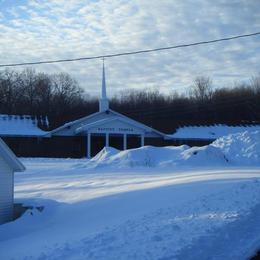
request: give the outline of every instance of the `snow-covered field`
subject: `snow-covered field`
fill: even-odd
[[[212,145],[201,148],[190,148],[186,146],[161,148],[147,147],[120,152],[112,148],[105,149],[91,160],[30,158],[21,160],[27,168],[27,172],[15,174],[15,201],[34,206],[44,206],[44,210],[40,211],[35,208],[26,212],[22,217],[13,222],[0,226],[0,259],[148,259],[245,259],[253,254],[260,246],[260,132],[243,133],[225,137],[216,141]]]

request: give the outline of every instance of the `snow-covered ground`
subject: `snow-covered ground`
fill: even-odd
[[[112,148],[105,149],[92,160],[28,158],[21,159],[27,168],[27,172],[15,174],[15,201],[34,206],[44,206],[44,210],[28,210],[20,219],[0,226],[0,259],[166,259],[245,259],[254,253],[260,246],[260,158],[259,154],[260,132],[243,133],[225,137],[216,141],[212,145],[201,148],[190,148],[186,146],[162,148],[147,147],[120,152]]]

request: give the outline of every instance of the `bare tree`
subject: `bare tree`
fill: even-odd
[[[35,110],[36,96],[35,91],[36,93],[36,72],[35,70],[30,68],[27,68],[21,72],[20,77],[20,86],[23,90],[23,93],[25,101],[28,107],[28,113],[33,114],[35,114]]]
[[[37,74],[35,82],[35,96],[37,107],[38,114],[45,115],[49,115],[51,111],[51,104],[53,96],[53,91],[50,77],[46,74],[44,73],[40,73],[38,74]]]
[[[66,73],[60,73],[52,76],[52,81],[54,93],[55,97],[61,104],[68,105],[72,104],[82,93],[83,92],[81,88],[79,86],[77,82],[77,81],[70,77],[70,75]]]
[[[260,94],[260,74],[259,72],[257,76],[253,76],[251,79],[251,83],[250,81],[251,84],[250,84],[253,89],[254,90],[256,94]]]
[[[201,76],[199,77],[198,77],[194,80],[194,84],[191,89],[190,95],[191,97],[196,99],[197,101],[204,102],[211,100],[213,92],[212,85],[212,81],[209,77]]]
[[[2,112],[7,113],[13,113],[19,105],[20,100],[22,99],[23,91],[21,91],[20,80],[20,74],[14,71],[7,69],[5,70],[0,72],[0,100],[1,108]]]

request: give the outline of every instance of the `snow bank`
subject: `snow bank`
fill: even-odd
[[[117,168],[121,169],[141,167],[141,168],[160,167],[182,167],[205,166],[207,167],[215,165],[227,165],[227,161],[224,155],[219,148],[211,146],[197,147],[193,147],[191,148],[185,145],[177,147],[158,147],[148,146],[122,151],[120,151],[110,147],[105,148],[87,163],[88,167],[93,168],[100,168],[104,167],[109,168]]]
[[[95,168],[105,167],[108,168],[118,168],[153,167],[194,167],[198,166],[203,167],[238,165],[260,165],[260,131],[249,132],[247,131],[242,133],[233,134],[217,139],[216,141],[209,145],[201,147],[191,147],[184,145],[177,147],[159,147],[147,146],[124,151],[120,151],[114,148],[110,147],[105,148],[87,163],[88,167]]]
[[[254,131],[252,132],[246,131],[244,132],[226,136],[218,139],[212,143],[212,146],[220,149],[225,156],[231,163],[241,165],[251,165],[260,166],[260,131]]]
[[[219,148],[209,145],[208,146],[198,147],[193,147],[188,149],[182,153],[182,160],[179,165],[196,166],[204,166],[208,167],[215,166],[224,166],[228,165],[228,161],[225,156]]]
[[[172,164],[174,158],[180,161],[181,157],[180,156],[182,152],[189,148],[185,145],[184,145],[177,147],[158,147],[148,146],[122,151],[117,150],[111,147],[105,148],[90,161],[90,164],[95,167],[112,167],[116,166],[118,168],[149,167],[153,167]]]

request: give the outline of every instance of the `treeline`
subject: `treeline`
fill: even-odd
[[[6,70],[0,72],[0,113],[3,114],[32,115],[39,116],[48,116],[50,123],[50,127],[54,128],[66,122],[86,115],[97,110],[97,100],[90,99],[79,85],[76,80],[72,78],[69,74],[65,73],[52,74],[40,73],[32,69],[26,69],[22,71]]]
[[[155,128],[162,131],[172,133],[177,126],[190,125],[229,124],[229,125],[248,124],[255,124],[260,123],[260,75],[252,78],[248,84],[238,83],[233,88],[219,88],[213,89],[213,85],[211,79],[207,77],[199,77],[195,79],[188,94],[182,95],[175,93],[168,95],[164,95],[158,91],[150,90],[130,90],[122,92],[113,97],[110,102],[110,107],[117,111]],[[18,114],[22,115],[26,114],[40,116],[48,116],[50,123],[50,127],[54,128],[64,123],[93,113],[98,110],[98,100],[88,95],[70,75],[65,73],[53,74],[40,73],[30,69],[26,69],[22,71],[6,70],[0,72],[0,114]]]
[[[260,124],[260,75],[251,79],[250,84],[238,83],[234,86],[230,88],[217,88],[213,89],[213,85],[211,79],[207,77],[199,77],[195,79],[193,84],[190,88],[189,94],[184,95],[180,95],[176,93],[167,96],[162,94],[157,91],[133,91],[125,92],[118,97],[112,98],[112,106],[115,110],[119,110],[125,114],[157,129],[170,133],[179,126],[192,125],[201,125],[222,124],[235,125]]]

